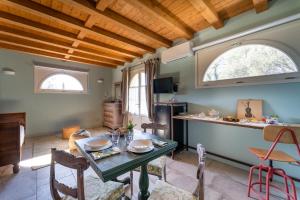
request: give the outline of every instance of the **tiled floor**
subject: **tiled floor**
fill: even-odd
[[[50,153],[50,147],[56,147],[60,149],[66,149],[68,141],[60,139],[60,136],[55,135],[28,139],[27,139],[24,148],[23,160],[25,161],[18,174],[14,175],[10,166],[0,168],[0,200],[46,200],[51,199],[49,183],[49,166],[33,171],[27,163],[33,156],[39,156]],[[207,159],[206,165],[205,184],[205,200],[240,200],[247,199],[247,186],[248,172],[213,160]],[[182,152],[176,156],[175,160],[168,159],[167,164],[167,181],[173,185],[192,192],[194,191],[197,181],[195,177],[197,161],[197,154],[190,152]],[[61,166],[57,166],[57,171],[56,176],[60,181],[73,186],[75,183],[76,172],[73,170],[65,168]],[[138,179],[139,175],[136,171],[134,174],[134,194],[133,199],[137,199],[138,185]],[[150,192],[157,179],[156,177],[150,175]],[[106,131],[103,129],[95,129],[91,131],[93,136]],[[84,174],[88,175],[95,172],[90,168]],[[281,199],[280,197],[274,196],[270,199]]]

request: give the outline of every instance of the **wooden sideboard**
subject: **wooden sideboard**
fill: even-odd
[[[18,173],[19,169],[19,163],[21,160],[22,150],[22,146],[24,142],[26,126],[26,113],[6,113],[4,114],[0,114],[0,138],[1,136],[0,143],[0,166],[11,164],[13,165],[13,171],[14,173]]]
[[[122,105],[121,102],[105,102],[103,106],[104,106],[104,119],[103,126],[108,127],[112,129],[116,129],[122,127],[123,125]]]

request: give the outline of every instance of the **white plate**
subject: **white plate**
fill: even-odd
[[[111,147],[112,146],[112,142],[110,140],[107,145],[101,147],[95,148],[91,148],[90,146],[86,145],[84,145],[84,149],[88,151],[98,151],[107,149]]]
[[[135,153],[144,153],[152,151],[154,148],[154,146],[153,145],[148,147],[147,149],[139,150],[136,149],[129,145],[127,147],[128,152],[129,151]]]
[[[91,149],[98,149],[108,145],[110,141],[111,140],[99,138],[95,138],[93,139],[92,139],[86,142],[85,145],[89,147]]]
[[[138,151],[142,151],[146,149],[148,149],[148,147],[153,146],[152,140],[150,139],[137,139],[132,141],[131,141],[129,145],[133,148],[137,150]]]

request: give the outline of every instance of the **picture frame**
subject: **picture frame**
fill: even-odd
[[[262,120],[263,116],[263,100],[261,99],[239,99],[237,103],[237,118],[240,119],[251,119]]]

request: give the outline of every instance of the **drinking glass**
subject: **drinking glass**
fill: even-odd
[[[133,131],[129,131],[127,132],[125,138],[126,136],[126,143],[128,146],[133,139]]]
[[[111,140],[114,146],[118,146],[119,141],[120,137],[120,133],[117,131],[113,131],[111,137],[113,138]]]

